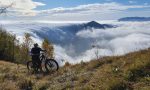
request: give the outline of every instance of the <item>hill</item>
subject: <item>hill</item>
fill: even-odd
[[[66,63],[64,67],[61,67],[59,71],[48,75],[44,75],[40,74],[36,75],[31,73],[27,71],[26,67],[22,65],[1,61],[0,62],[0,90],[52,90],[102,90],[149,90],[150,88],[150,49],[146,49],[148,50],[144,50],[127,54],[128,55],[121,56],[105,57],[98,60],[93,60],[89,62],[82,62],[78,64],[74,65],[70,65],[69,63]]]
[[[150,21],[150,17],[124,17],[126,18],[122,18],[117,21]]]

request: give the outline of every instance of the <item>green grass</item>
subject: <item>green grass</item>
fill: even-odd
[[[59,71],[48,75],[41,75],[43,74],[38,75],[32,74],[28,72],[25,66],[7,62],[1,61],[0,62],[0,90],[18,90],[22,89],[27,90],[27,89],[38,90],[150,90],[150,49],[146,49],[148,50],[144,50],[127,54],[128,55],[120,56],[105,57],[98,60],[93,60],[89,62],[82,62],[78,64],[74,65],[72,65],[68,63],[63,67],[60,68]]]

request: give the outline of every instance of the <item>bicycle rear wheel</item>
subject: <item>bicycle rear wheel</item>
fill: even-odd
[[[51,72],[56,71],[59,69],[59,66],[57,62],[55,61],[57,60],[51,59],[47,59],[45,63],[45,68],[47,72]]]
[[[30,71],[38,71],[38,68],[34,66],[32,61],[28,61],[27,64],[27,69]]]
[[[27,69],[29,70],[33,70],[33,65],[32,61],[28,61],[27,64]]]

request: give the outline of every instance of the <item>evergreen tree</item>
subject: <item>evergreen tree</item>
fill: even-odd
[[[10,34],[7,32],[6,31],[6,30],[1,27],[0,30],[0,59],[12,61],[13,63],[14,57],[14,51],[13,53],[15,46],[15,40],[16,40],[15,36]]]

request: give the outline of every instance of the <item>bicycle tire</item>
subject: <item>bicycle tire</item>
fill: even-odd
[[[30,68],[34,68],[33,67],[32,61],[28,61],[27,64],[27,69],[30,70],[32,69]]]
[[[57,64],[56,60],[52,59],[47,59],[45,63],[45,68],[47,72],[54,71],[58,71],[59,67],[58,62]]]
[[[34,68],[33,63],[32,61],[28,61],[27,64],[27,69],[30,71],[34,70],[32,71],[38,71],[38,68]]]

